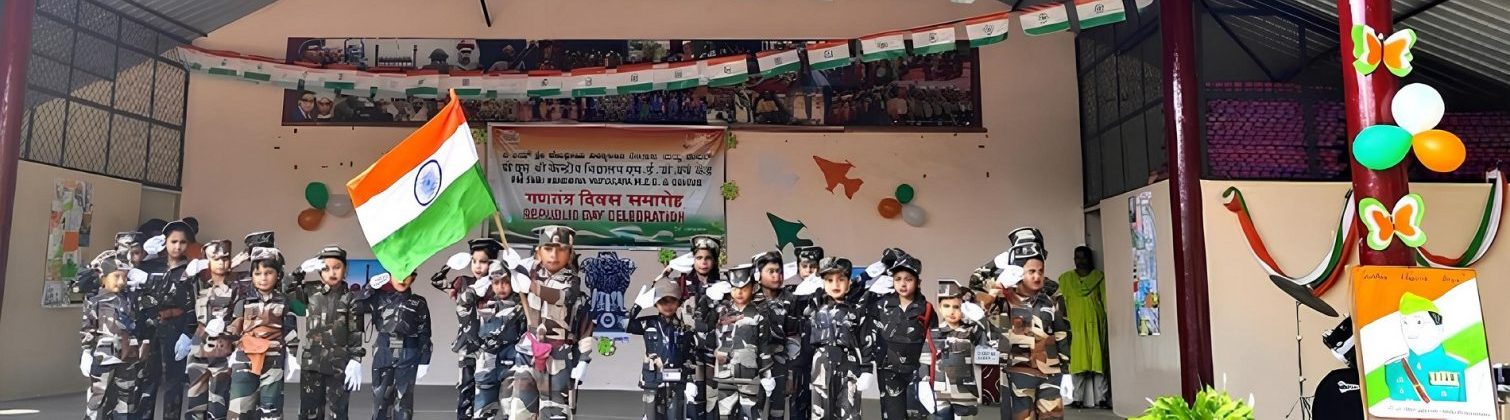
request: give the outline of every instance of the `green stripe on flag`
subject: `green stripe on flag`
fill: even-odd
[[[1091,28],[1119,22],[1126,20],[1125,13],[1121,12],[1080,20],[1080,25],[1081,29]]]
[[[974,48],[980,47],[997,43],[1006,39],[1006,34],[1004,34],[969,40],[969,47]]]
[[[748,74],[738,74],[738,75],[727,77],[710,79],[709,84],[710,87],[720,87],[740,84],[746,82],[749,78]]]
[[[940,53],[955,50],[957,46],[953,43],[949,43],[945,44],[938,44],[916,48],[913,51],[914,55],[926,55]]]
[[[404,91],[407,96],[434,96],[439,94],[438,88],[434,87],[418,87],[416,88],[409,88]]]
[[[1056,23],[1033,28],[1024,28],[1025,34],[1032,36],[1039,36],[1068,30],[1071,24],[1067,21]]]
[[[849,58],[843,58],[845,59],[832,60],[824,62],[818,62],[810,63],[811,70],[815,71],[819,71],[833,69],[847,66],[851,63]]]
[[[793,61],[780,65],[768,70],[763,68],[759,76],[766,78],[798,71],[800,68],[800,61]]]
[[[262,73],[246,72],[242,72],[242,78],[255,81],[266,82],[271,80],[271,74]]]
[[[616,94],[624,94],[648,92],[653,90],[653,83],[639,83],[641,84],[623,85],[616,87]]]
[[[906,56],[906,51],[903,49],[898,49],[896,50],[891,50],[864,54],[860,57],[862,62],[870,62],[889,59],[901,58]]]
[[[533,97],[541,97],[556,96],[561,94],[561,90],[558,88],[549,88],[545,89],[531,89],[527,91],[527,95]]]
[[[699,79],[687,79],[689,80],[673,81],[667,82],[665,90],[677,90],[693,88],[697,87],[699,84]]]
[[[479,88],[456,88],[455,91],[457,96],[462,97],[477,97],[483,95],[483,89]]]
[[[237,76],[238,72],[234,69],[213,67],[208,69],[208,74],[222,76]]]
[[[355,82],[332,82],[328,81],[323,83],[324,89],[335,90],[351,90],[355,89]]]
[[[589,88],[581,88],[573,89],[572,94],[573,97],[578,97],[601,96],[607,95],[607,87],[591,87]]]
[[[410,273],[437,252],[468,236],[481,222],[498,210],[479,166],[473,166],[470,174],[460,176],[449,185],[415,218],[372,247],[375,256],[390,273]],[[396,185],[391,188],[413,188],[409,185]]]

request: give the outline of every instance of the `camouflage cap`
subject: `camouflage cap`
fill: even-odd
[[[774,251],[768,251],[753,255],[750,260],[757,272],[765,264],[774,263],[778,265],[783,265],[783,258],[780,252]]]
[[[690,241],[692,250],[706,249],[716,252],[721,249],[721,242],[716,236],[710,235],[697,235],[692,237]]]
[[[893,274],[903,270],[911,272],[915,277],[921,274],[921,261],[915,257],[908,255],[903,255],[895,261],[888,267],[887,272]]]
[[[204,258],[212,260],[217,259],[226,259],[231,258],[232,252],[232,241],[224,239],[211,240],[202,246]]]
[[[880,261],[885,267],[890,267],[900,259],[909,255],[907,252],[899,248],[888,248],[883,251]]]
[[[117,271],[128,271],[133,268],[125,255],[115,250],[106,250],[97,256],[91,263],[91,267],[99,271],[102,275]]]
[[[271,248],[275,246],[274,239],[274,232],[270,231],[261,231],[246,235],[244,239],[244,244],[247,250],[261,247],[262,248]]]
[[[681,296],[681,287],[679,283],[672,281],[661,281],[656,284],[654,288],[654,296],[656,303],[667,298],[672,298],[680,300]]]
[[[752,283],[753,279],[752,274],[754,265],[750,263],[746,263],[727,269],[724,274],[724,279],[728,281],[730,285],[736,288],[744,287]]]
[[[842,273],[849,276],[853,268],[853,265],[850,260],[840,257],[827,257],[820,260],[818,275],[822,276],[833,273]]]
[[[320,259],[334,258],[344,262],[347,260],[347,252],[337,245],[329,244],[322,248],[315,258]]]
[[[486,237],[473,239],[468,241],[469,250],[474,252],[479,250],[488,252],[491,255],[502,250],[503,246],[497,239]]]
[[[795,252],[797,255],[799,262],[810,262],[808,261],[816,262],[820,260],[824,257],[824,249],[818,246],[809,246],[805,247],[798,247]]]
[[[940,279],[939,281],[937,298],[941,299],[952,298],[956,298],[964,296],[966,292],[957,280],[951,279]]]
[[[279,249],[268,247],[257,247],[259,248],[254,248],[249,251],[250,261],[254,263],[261,261],[272,261],[276,265],[281,267],[284,263],[284,257]]]
[[[1033,227],[1021,227],[1009,232],[1008,236],[1012,249],[1029,244],[1036,244],[1039,251],[1039,258],[1045,260],[1047,256],[1045,249],[1046,247],[1041,231]]]
[[[1041,244],[1030,242],[1013,246],[1010,250],[1011,254],[1010,261],[1011,265],[1021,267],[1025,265],[1028,260],[1037,259],[1041,261],[1045,261],[1046,253]]]
[[[1409,292],[1405,292],[1400,299],[1399,310],[1402,316],[1423,312],[1435,313],[1440,314],[1439,308],[1430,300],[1415,294]]]
[[[549,225],[533,229],[538,236],[538,241],[537,245],[552,245],[573,246],[575,233],[574,229],[565,226],[555,225]]]
[[[132,248],[141,248],[146,240],[146,234],[139,232],[121,232],[116,234],[115,239],[117,248],[121,250],[128,250]]]
[[[197,225],[197,220],[190,219],[178,220],[169,222],[163,227],[162,234],[166,236],[174,232],[181,232],[192,242],[198,230]]]

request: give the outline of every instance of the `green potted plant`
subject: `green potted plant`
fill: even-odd
[[[1255,418],[1252,405],[1252,397],[1245,401],[1234,399],[1225,391],[1220,391],[1208,386],[1198,393],[1193,403],[1187,403],[1183,398],[1175,396],[1167,396],[1154,400],[1150,400],[1150,407],[1141,415],[1133,420],[1250,420]]]

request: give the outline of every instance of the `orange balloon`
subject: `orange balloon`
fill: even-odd
[[[298,220],[298,224],[304,231],[314,231],[319,227],[323,220],[324,212],[318,209],[309,208],[300,212],[297,219]]]
[[[884,218],[891,219],[896,218],[901,213],[902,207],[901,203],[895,198],[888,197],[881,200],[878,205],[877,209],[879,214]]]
[[[1464,162],[1466,158],[1466,151],[1465,146],[1461,139],[1452,133],[1441,130],[1429,130],[1413,135],[1412,144],[1416,157],[1424,166],[1433,171],[1444,173],[1451,172],[1459,168]]]

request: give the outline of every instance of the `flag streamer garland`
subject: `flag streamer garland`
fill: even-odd
[[[1498,169],[1489,171],[1486,175],[1486,179],[1491,185],[1481,217],[1480,222],[1471,241],[1463,253],[1457,257],[1450,258],[1433,254],[1423,247],[1416,248],[1417,254],[1417,261],[1420,265],[1438,268],[1466,268],[1474,265],[1485,256],[1495,240],[1503,211],[1505,200],[1504,195],[1506,183]]]
[[[1309,273],[1303,276],[1290,276],[1282,270],[1269,252],[1262,238],[1258,233],[1241,192],[1237,187],[1229,187],[1223,194],[1224,206],[1236,215],[1251,251],[1263,270],[1270,275],[1284,278],[1296,284],[1310,287],[1314,296],[1321,296],[1340,278],[1347,261],[1350,257],[1352,248],[1358,242],[1355,213],[1356,209],[1352,199],[1353,192],[1349,190],[1345,195],[1343,208],[1327,254]]]

